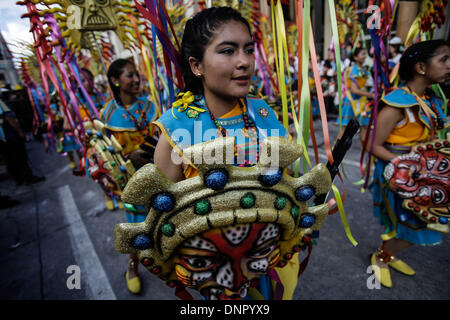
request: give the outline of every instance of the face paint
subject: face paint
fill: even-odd
[[[279,228],[277,224],[254,223],[213,229],[186,241],[179,247],[175,261],[177,277],[185,286],[196,289],[205,297],[212,300],[241,299],[247,295],[247,291],[252,280],[264,275],[275,266],[279,259]]]

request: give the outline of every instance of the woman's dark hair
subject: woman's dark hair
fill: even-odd
[[[92,73],[89,69],[85,68],[81,68],[81,71],[87,76],[93,79],[94,77]]]
[[[184,82],[185,82],[185,91],[191,91],[195,94],[198,94],[202,92],[203,88],[201,79],[197,77],[192,73],[189,62],[189,57],[193,57],[200,61],[202,61],[205,49],[212,37],[215,30],[230,20],[241,22],[248,28],[250,35],[252,35],[251,28],[246,19],[237,11],[229,7],[213,7],[199,12],[192,18],[187,21],[182,40],[181,49],[180,64]]]
[[[133,64],[130,60],[124,59],[117,59],[111,63],[107,72],[107,76],[109,85],[113,93],[115,100],[121,104],[122,104],[120,97],[120,88],[115,86],[113,82],[112,83],[112,78],[114,78],[119,79],[121,75],[123,72],[124,67],[128,64],[134,65]]]
[[[415,64],[420,62],[427,63],[429,59],[436,55],[436,50],[443,46],[449,46],[449,43],[444,40],[429,40],[414,44],[407,48],[402,55],[400,62],[399,73],[400,79],[404,81],[408,81],[413,79],[415,74]]]
[[[366,50],[364,47],[357,47],[353,52],[350,58],[352,62],[355,62],[355,57],[358,56],[361,51]]]

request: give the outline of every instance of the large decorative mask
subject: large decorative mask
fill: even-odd
[[[414,147],[410,153],[405,155],[400,156],[394,159],[386,166],[384,174],[390,189],[404,199],[403,203],[403,207],[413,212],[418,218],[427,223],[427,228],[442,232],[449,233],[448,218],[450,218],[450,207],[449,203],[450,193],[450,148],[448,140],[434,140],[434,141]]]
[[[76,18],[78,18],[79,26],[78,30],[81,31],[106,30],[115,30],[117,26],[116,18],[114,14],[114,10],[112,6],[113,2],[112,0],[69,0],[68,2],[72,5],[78,6],[81,10],[76,13],[80,15]]]
[[[302,155],[301,146],[282,138],[271,137],[263,141],[258,164],[252,167],[238,167],[231,164],[198,164],[199,176],[173,183],[153,164],[148,164],[137,171],[130,180],[121,196],[124,203],[151,208],[144,223],[125,223],[115,226],[115,247],[118,252],[136,254],[145,267],[172,287],[197,289],[206,299],[240,299],[247,294],[247,289],[257,283],[258,278],[269,273],[275,266],[283,267],[304,244],[304,236],[320,229],[328,214],[328,204],[308,207],[308,201],[315,195],[326,194],[331,186],[330,174],[324,165],[320,164],[299,178],[293,178],[282,171]],[[184,153],[191,156],[191,161],[201,158],[204,150],[223,150],[223,159],[227,158],[226,150],[234,150],[234,137],[221,138],[187,148]],[[280,155],[279,168],[270,168],[266,157],[272,157],[272,149]]]
[[[128,2],[115,0],[24,0],[23,3],[30,1],[35,4],[41,4],[49,8],[40,10],[40,16],[49,13],[53,14],[69,49],[78,49],[82,48],[91,49],[95,54],[96,44],[96,40],[92,35],[92,31],[99,31],[114,30],[122,43],[126,48],[131,46],[136,42],[130,34],[134,35],[135,31],[129,22],[129,15],[133,15],[137,20],[139,16],[132,2]]]

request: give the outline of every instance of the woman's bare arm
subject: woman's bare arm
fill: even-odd
[[[374,94],[373,92],[370,92],[359,89],[357,85],[352,81],[351,80],[350,90],[352,93],[361,96],[366,96],[370,98],[373,98]]]
[[[399,122],[404,118],[403,110],[402,109],[386,106],[379,112],[377,119],[376,135],[375,138],[372,154],[378,158],[385,161],[389,161],[395,157],[395,155],[386,149],[383,145],[386,140],[390,134],[397,124]]]
[[[172,158],[173,149],[166,137],[162,133],[156,146],[154,157],[154,162],[157,167],[171,180],[176,182],[180,181],[184,179],[182,164],[174,163]],[[175,154],[173,158],[181,160],[180,157]]]

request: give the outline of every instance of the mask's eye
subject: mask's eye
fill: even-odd
[[[445,193],[440,189],[435,189],[432,191],[432,195],[433,201],[435,204],[439,204],[445,201],[446,197]]]
[[[439,164],[437,169],[439,172],[443,172],[446,171],[449,167],[449,163],[448,159],[444,158],[443,158],[441,162]]]
[[[216,264],[215,264],[213,259],[205,257],[193,256],[183,256],[182,259],[186,267],[194,271],[198,271],[205,270],[215,267]]]
[[[262,258],[266,257],[272,253],[278,246],[277,244],[270,244],[272,245],[267,245],[256,250],[250,254],[250,257],[255,258]]]

